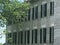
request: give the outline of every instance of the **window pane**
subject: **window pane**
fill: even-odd
[[[54,43],[54,27],[50,27],[50,32],[49,30],[50,34],[49,37],[49,41],[50,43]]]
[[[15,33],[13,33],[13,45],[15,42]]]
[[[17,32],[15,32],[15,43],[17,43]]]
[[[51,44],[51,30],[52,30],[50,26],[50,39],[49,37],[50,41],[49,41]]]
[[[47,2],[44,6],[44,17],[48,16],[47,15]]]
[[[39,18],[38,17],[38,6],[36,6],[35,9],[35,19]]]
[[[44,17],[48,16],[47,15],[47,3],[43,5],[41,5],[41,18]]]
[[[33,43],[33,29],[32,31],[32,45]]]
[[[50,15],[53,15],[54,13],[54,2],[50,2]]]
[[[37,43],[37,29],[35,29],[35,43]]]
[[[18,32],[18,44],[20,44],[21,36],[20,32]]]
[[[41,6],[41,19],[42,17],[42,4]]]
[[[52,43],[54,43],[54,27],[52,27]]]
[[[23,31],[21,31],[21,45],[23,42]]]
[[[14,32],[13,35],[13,43],[16,44],[17,42],[17,32]]]
[[[25,30],[25,34],[24,37],[25,35],[24,41],[25,39],[24,43],[26,44],[26,32]]]
[[[34,20],[34,8],[32,8],[32,20]]]
[[[28,11],[28,21],[30,21],[30,8]]]
[[[28,45],[29,43],[30,39],[29,41],[30,37],[30,31],[27,31],[27,41]]]
[[[43,43],[46,43],[46,28],[43,28]]]
[[[42,29],[40,29],[40,43],[42,43]]]

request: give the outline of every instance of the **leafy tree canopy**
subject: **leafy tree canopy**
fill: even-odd
[[[0,45],[3,45],[1,42]]]
[[[29,3],[22,2],[24,3],[22,3],[18,1],[13,1],[7,0],[1,1],[3,0],[0,1],[4,6],[2,7],[4,7],[3,11],[0,16],[0,20],[1,19],[3,15],[3,17],[7,20],[8,24],[16,23],[20,22],[18,20],[22,19],[23,16],[24,18],[27,14],[27,10],[28,11],[30,5],[29,4]],[[1,15],[2,15],[2,16],[1,16]]]

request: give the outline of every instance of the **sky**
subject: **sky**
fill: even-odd
[[[17,0],[23,2],[25,1],[23,0]]]
[[[3,32],[6,28],[6,26],[3,28],[0,27],[0,35],[1,39],[0,37],[0,43],[4,44],[6,40],[6,37],[4,33]]]

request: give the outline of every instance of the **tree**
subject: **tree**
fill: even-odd
[[[0,14],[0,27],[4,27],[6,23],[6,19]]]
[[[4,8],[2,13],[0,14],[6,19],[5,22],[6,20],[8,25],[11,24],[19,23],[19,19],[20,20],[26,16],[27,15],[27,11],[28,11],[30,5],[28,4],[30,3],[24,3],[26,2],[22,3],[18,1],[15,1],[5,0],[0,2],[2,2],[3,5],[4,3]]]
[[[3,45],[1,42],[0,45]]]

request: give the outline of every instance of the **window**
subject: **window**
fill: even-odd
[[[51,27],[50,30],[50,38],[49,36],[50,41],[49,41],[51,44]]]
[[[40,16],[42,19],[42,4],[41,7],[41,16]]]
[[[47,15],[47,3],[43,5],[41,5],[41,18],[44,17],[48,16]]]
[[[40,29],[40,43],[42,43],[42,29]]]
[[[37,29],[35,29],[35,43],[37,43]]]
[[[33,29],[32,31],[32,45],[33,43]]]
[[[18,32],[18,44],[20,44],[21,37],[21,33],[20,35],[21,32]]]
[[[13,43],[16,44],[17,42],[17,32],[13,32]]]
[[[32,8],[32,20],[34,20],[34,8]]]
[[[44,4],[44,17],[48,16],[47,15],[47,4],[48,3]]]
[[[17,42],[17,32],[15,32],[15,45]]]
[[[36,6],[35,9],[35,19],[39,18],[38,17],[38,6]]]
[[[43,28],[43,43],[46,43],[46,28]]]
[[[13,33],[13,45],[15,42],[15,33]]]
[[[50,34],[49,37],[49,41],[50,43],[54,43],[54,27],[50,27],[50,32],[49,30]]]
[[[50,16],[53,15],[54,15],[54,2],[50,2]]]
[[[24,43],[26,44],[26,30],[24,36],[25,36],[24,41],[25,39]]]
[[[21,31],[21,45],[23,42],[23,31]]]
[[[29,45],[30,37],[30,31],[27,31],[27,42]]]
[[[30,21],[30,8],[28,11],[28,21]]]

